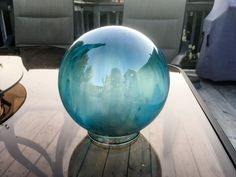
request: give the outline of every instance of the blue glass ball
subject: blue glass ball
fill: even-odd
[[[72,118],[80,125],[92,133],[98,135],[114,137],[129,135],[138,132],[150,123],[159,114],[165,103],[169,89],[169,72],[164,56],[151,40],[141,33],[131,28],[119,26],[106,26],[88,32],[75,41],[65,54],[59,70],[59,78],[58,83],[61,99],[66,109]]]

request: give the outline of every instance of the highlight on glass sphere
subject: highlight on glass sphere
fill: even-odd
[[[164,105],[169,91],[169,71],[164,56],[160,50],[154,45],[152,41],[143,34],[131,28],[120,26],[106,26],[88,32],[83,35],[74,42],[64,55],[59,72],[58,85],[61,99],[67,111],[76,123],[88,130],[88,133],[91,139],[98,143],[117,146],[116,145],[129,143],[137,138],[141,129],[142,129],[155,119],[160,112]]]

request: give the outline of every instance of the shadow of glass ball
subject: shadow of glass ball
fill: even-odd
[[[113,176],[122,177],[135,177],[140,176],[151,177],[158,177],[162,175],[160,161],[157,155],[154,150],[148,142],[141,134],[137,141],[132,144],[122,147],[118,148],[106,147],[99,146],[91,142],[88,136],[76,147],[71,157],[69,165],[68,174],[69,177],[85,177],[89,176],[98,177],[109,177]]]

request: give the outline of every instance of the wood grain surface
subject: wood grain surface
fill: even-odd
[[[198,90],[199,94],[200,94],[209,110],[211,111],[215,118],[222,128],[227,136],[234,147],[236,150],[236,105],[235,107],[236,99],[236,84],[228,82],[229,83],[215,83],[208,81],[201,81],[201,86]]]
[[[230,159],[218,138],[216,134],[181,73],[175,72],[170,72],[170,91],[165,106],[157,118],[142,131],[138,140],[129,146],[115,149],[111,148],[104,148],[91,143],[86,131],[72,120],[65,110],[60,100],[57,85],[58,69],[29,69],[25,74],[21,82],[27,90],[27,98],[23,106],[8,120],[0,127],[0,176],[53,176],[58,177],[62,176],[105,177],[139,177],[137,176],[154,177],[160,176],[167,177],[213,177],[217,176],[222,177],[236,177],[236,171]]]

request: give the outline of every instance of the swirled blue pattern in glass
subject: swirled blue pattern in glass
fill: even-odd
[[[141,33],[130,28],[119,26],[109,26],[96,29],[88,32],[75,41],[65,54],[60,69],[58,83],[61,99],[67,111],[76,122],[93,134],[110,137],[127,136],[138,132],[150,123],[160,112],[163,107],[168,94],[169,86],[169,73],[165,58],[161,51],[155,46],[151,40]]]

